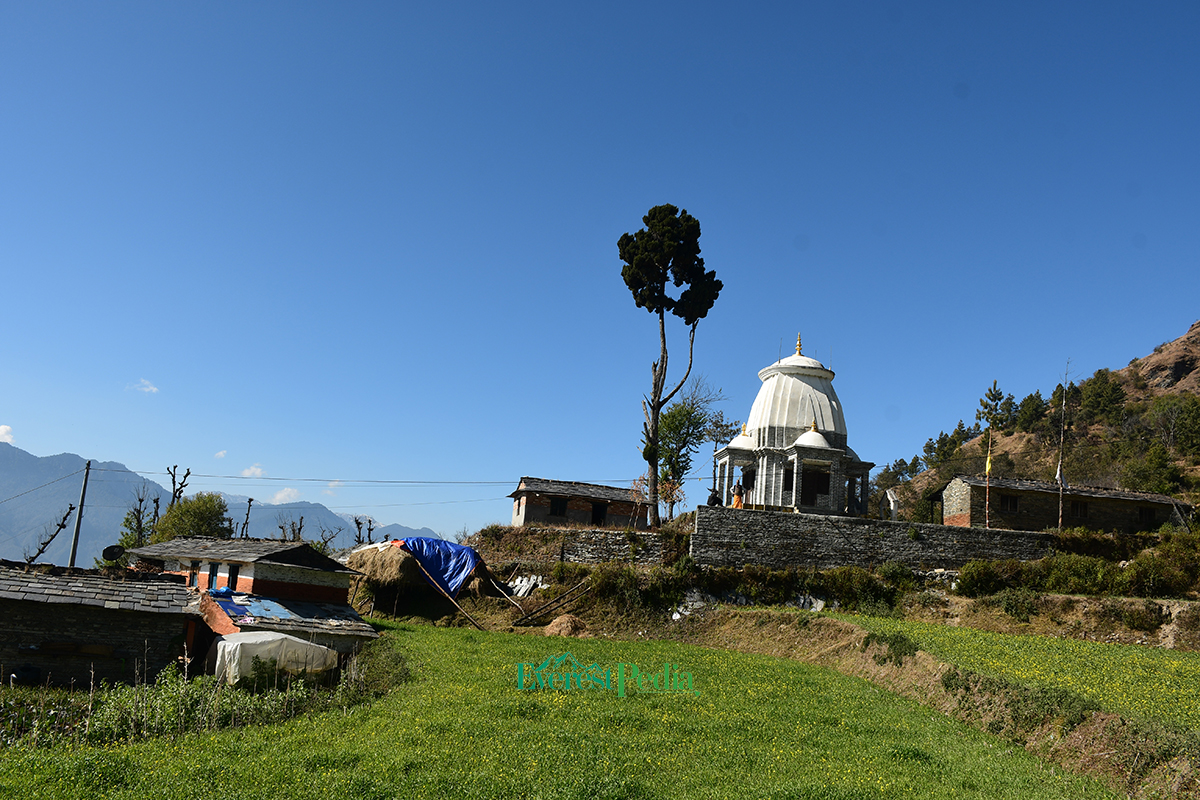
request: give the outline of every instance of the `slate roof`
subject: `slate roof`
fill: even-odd
[[[524,492],[559,497],[573,497],[611,502],[633,503],[629,489],[584,483],[528,477],[522,477],[516,490],[508,496],[515,498]]]
[[[273,599],[256,595],[237,593],[230,595],[215,595],[214,599],[236,625],[243,631],[258,630],[272,630],[299,636],[311,633],[321,633],[374,638],[378,636],[373,627],[363,621],[350,605]]]
[[[21,563],[0,561],[0,599],[71,605],[84,605],[111,609],[154,613],[199,615],[199,600],[196,594],[189,591],[180,577],[128,571],[118,578],[109,576],[97,570],[33,567],[26,571]]]
[[[276,564],[329,572],[355,573],[355,571],[320,553],[307,542],[301,542],[246,538],[221,539],[208,537],[188,537],[132,549],[127,552],[143,559],[159,561],[168,559],[177,560],[200,560],[220,562]]]
[[[1130,501],[1188,507],[1187,504],[1168,496],[1159,494],[1069,485],[1063,489],[1063,494],[1075,497],[1087,497],[1128,500]],[[1058,483],[1053,482],[1006,478],[991,478],[990,483],[993,489],[1007,489],[1015,491],[1048,492],[1057,495],[1059,491]],[[976,487],[983,487],[987,485],[986,477],[958,475],[954,478]],[[944,490],[948,483],[938,491]]]

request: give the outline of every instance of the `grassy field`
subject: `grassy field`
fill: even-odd
[[[1069,690],[1098,703],[1102,709],[1134,720],[1154,720],[1200,731],[1200,653],[1035,636],[996,634],[969,628],[864,616],[844,617],[859,626],[878,633],[903,632],[917,642],[921,649],[958,667],[1024,685],[1050,686]]]
[[[7,750],[0,758],[0,797],[208,798],[221,793],[243,798],[384,798],[407,797],[502,798],[822,798],[829,800],[892,798],[1115,798],[1096,783],[1055,770],[1022,751],[863,681],[793,661],[671,644],[558,639],[421,626],[392,626],[387,635],[408,655],[415,679],[381,701],[345,714],[326,714],[273,726],[96,749]],[[518,691],[518,663],[534,666],[567,650],[581,664],[612,668],[614,683],[620,663],[636,665],[645,672],[691,673],[698,693],[651,694],[627,679],[625,698],[612,688]]]

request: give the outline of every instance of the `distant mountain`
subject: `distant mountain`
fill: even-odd
[[[0,558],[21,561],[26,550],[32,553],[45,529],[52,529],[70,505],[78,505],[87,459],[72,454],[38,457],[7,443],[0,443]],[[103,548],[119,539],[121,523],[139,488],[144,484],[152,496],[162,496],[164,507],[170,493],[158,484],[132,472],[120,463],[93,460],[89,477],[76,560],[76,566],[90,567]],[[39,561],[66,565],[69,561],[71,540],[76,516],[76,511]]]
[[[23,562],[25,552],[36,551],[38,539],[47,528],[52,530],[70,505],[78,505],[86,459],[73,454],[38,457],[7,443],[0,443],[0,558]],[[164,513],[171,493],[156,482],[141,477],[118,462],[92,461],[75,565],[89,568],[105,547],[118,541],[122,522],[140,487],[145,486],[150,497],[159,496]],[[318,503],[296,502],[276,505],[255,501],[251,506],[248,535],[255,538],[278,538],[281,524],[289,529],[303,520],[302,536],[307,540],[320,541],[323,532],[338,532],[331,543],[336,549],[353,545],[355,533],[352,515],[339,515]],[[67,565],[76,511],[38,562]],[[430,528],[414,529],[395,524],[374,528],[374,541],[413,536],[439,537]],[[224,495],[235,531],[240,532],[246,520],[247,496]]]

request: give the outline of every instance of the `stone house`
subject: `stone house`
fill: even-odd
[[[196,653],[207,630],[201,618],[200,599],[179,576],[131,572],[73,569],[0,561],[0,673],[6,681],[12,676],[24,683],[84,687],[103,681],[126,682],[152,681],[161,669],[184,653]]]
[[[642,529],[647,527],[648,507],[645,503],[635,504],[628,489],[583,483],[527,477],[522,477],[517,488],[510,496],[514,499],[512,525],[517,527],[536,522],[555,524],[574,523],[585,525],[632,527]]]
[[[1031,531],[1039,531],[1058,527],[1060,489],[1058,483],[1008,478],[991,478],[989,494],[985,477],[959,475],[927,495],[933,502],[941,504],[943,525],[963,527],[983,527],[987,518],[991,528]],[[1190,518],[1192,511],[1190,506],[1165,495],[1097,488],[1064,486],[1062,490],[1062,524],[1064,528],[1077,527],[1130,533],[1154,529],[1168,522],[1179,522]],[[985,518],[986,500],[990,493],[990,513]]]

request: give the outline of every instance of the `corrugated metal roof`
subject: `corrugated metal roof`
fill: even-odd
[[[304,633],[323,633],[374,638],[378,635],[372,626],[365,622],[349,605],[277,599],[241,593],[225,594],[219,590],[212,597],[241,630],[273,630],[300,635]]]

